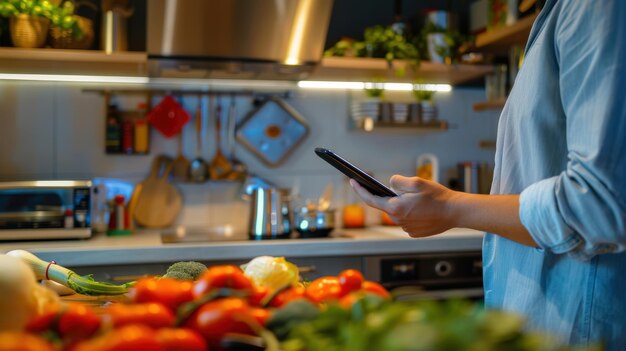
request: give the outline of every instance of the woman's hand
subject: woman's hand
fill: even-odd
[[[443,232],[455,226],[455,218],[452,205],[458,193],[435,182],[416,177],[407,177],[396,175],[391,178],[391,188],[400,195],[396,197],[382,197],[374,196],[352,179],[350,183],[362,200],[370,206],[384,211],[412,237],[425,237]]]
[[[494,233],[528,246],[537,247],[536,243],[519,219],[519,195],[487,195],[466,193],[451,190],[437,183],[417,177],[405,177],[396,175],[391,178],[391,185],[393,190],[400,195],[396,197],[379,197],[371,194],[351,178],[350,183],[364,202],[370,206],[384,211],[412,237],[422,237],[434,235],[455,227],[469,228]]]

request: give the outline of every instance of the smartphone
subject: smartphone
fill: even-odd
[[[323,148],[316,148],[315,153],[320,157],[340,171],[348,177],[355,180],[372,194],[377,196],[386,197],[392,197],[397,196],[397,194],[377,180],[335,153],[330,150]]]

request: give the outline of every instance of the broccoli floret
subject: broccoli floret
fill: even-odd
[[[195,280],[207,270],[207,267],[203,264],[198,262],[192,261],[184,261],[182,262],[177,262],[171,265],[167,270],[165,276],[166,277],[182,280]]]
[[[194,280],[192,276],[187,273],[180,271],[170,271],[161,277],[166,278],[171,278],[179,280]]]

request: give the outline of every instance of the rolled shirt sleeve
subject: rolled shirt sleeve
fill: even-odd
[[[559,175],[534,183],[522,191],[520,198],[520,217],[522,223],[541,247],[559,254],[568,252],[586,259],[602,253],[622,251],[626,248],[626,21],[626,1],[616,0],[612,1],[599,1],[569,2],[560,16],[556,27],[555,40],[559,73],[560,98],[566,118],[568,159],[566,169]]]

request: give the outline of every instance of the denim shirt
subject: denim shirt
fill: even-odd
[[[548,0],[533,27],[528,42],[524,61],[499,121],[492,194],[520,194],[520,220],[540,247],[534,249],[492,234],[485,235],[483,251],[485,306],[519,312],[527,317],[529,328],[554,334],[571,344],[605,342],[607,350],[626,350],[626,195],[626,0]]]

